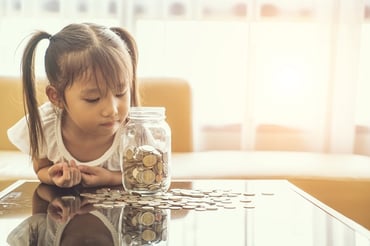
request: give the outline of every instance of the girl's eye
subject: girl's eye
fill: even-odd
[[[84,99],[84,100],[89,103],[94,103],[98,102],[100,98],[93,98],[89,99],[91,98],[88,98]]]
[[[116,94],[116,97],[120,98],[124,96],[125,96],[126,92],[127,91],[120,93]]]

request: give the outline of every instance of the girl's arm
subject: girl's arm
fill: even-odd
[[[33,168],[39,179],[42,183],[55,185],[55,184],[49,175],[48,170],[53,164],[51,161],[46,158],[42,158],[44,159],[34,159],[33,162]]]

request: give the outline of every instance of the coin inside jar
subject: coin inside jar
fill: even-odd
[[[149,170],[145,170],[144,172],[143,170],[143,177],[142,175],[143,181],[143,183],[148,184],[152,184],[155,180],[155,175],[153,171]]]
[[[128,160],[132,160],[134,157],[134,150],[130,149],[127,150],[125,155]]]
[[[143,164],[147,167],[151,167],[155,165],[157,162],[157,156],[153,154],[149,154],[149,155],[144,156],[143,160]]]
[[[159,191],[164,191],[168,189],[170,183],[169,179],[168,166],[168,154],[161,151],[150,145],[143,145],[141,146],[128,146],[125,151],[123,171],[123,179],[124,185],[128,190],[135,191],[143,193],[155,193]]]

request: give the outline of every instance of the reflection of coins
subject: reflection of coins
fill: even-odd
[[[159,242],[168,240],[167,238],[163,238],[163,235],[167,235],[167,225],[168,221],[167,216],[170,214],[167,210],[155,208],[148,210],[140,206],[132,206],[134,204],[124,207],[122,217],[122,230],[121,232],[123,236],[122,239],[126,242],[130,242],[129,246],[130,245],[148,245],[149,242],[151,246],[152,245],[157,245]],[[144,201],[150,202],[151,204],[152,200],[146,200],[147,197],[140,197],[140,199],[146,199],[144,200],[140,200],[144,205]],[[126,239],[127,235],[129,235],[130,240]]]
[[[74,200],[72,201],[76,200],[76,197],[75,196],[61,196],[61,198],[63,201],[67,201]]]
[[[130,245],[132,242],[131,236],[129,235],[124,235],[123,240],[126,244],[126,245]]]
[[[154,214],[148,211],[148,212],[143,213],[140,217],[140,220],[141,224],[146,225],[144,226],[149,226],[153,224],[155,220],[155,218]]]
[[[137,217],[132,217],[131,219],[131,223],[133,226],[137,226],[138,222],[137,224]]]
[[[154,231],[147,229],[146,230],[145,229],[141,235],[142,239],[146,241],[153,241],[156,237],[156,233]]]

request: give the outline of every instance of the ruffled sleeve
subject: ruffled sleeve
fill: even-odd
[[[22,117],[16,124],[9,128],[7,132],[8,138],[12,144],[16,146],[20,151],[26,154],[30,154],[30,148],[29,131],[27,123],[26,117]],[[52,103],[48,102],[39,107],[39,111],[43,127],[44,135],[45,133],[45,128],[49,128],[52,125],[50,121],[55,121],[55,117],[51,116],[55,115]],[[39,158],[45,158],[47,155],[47,148],[46,143],[40,146],[40,154]]]
[[[26,117],[21,118],[16,124],[9,128],[7,132],[8,138],[12,144],[16,146],[20,151],[26,154],[30,154],[30,150],[29,133],[27,124]]]

